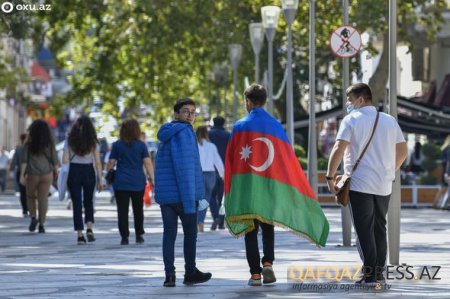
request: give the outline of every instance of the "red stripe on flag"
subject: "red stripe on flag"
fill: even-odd
[[[302,194],[314,199],[316,198],[302,170],[298,160],[290,144],[271,135],[268,135],[257,132],[238,132],[234,134],[227,149],[225,168],[225,194],[230,192],[231,177],[235,174],[239,174],[252,173],[275,180],[294,187]],[[273,161],[269,154],[273,147]]]

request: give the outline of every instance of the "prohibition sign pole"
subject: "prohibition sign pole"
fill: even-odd
[[[330,47],[334,55],[338,57],[345,58],[349,58],[354,56],[358,54],[360,50],[361,46],[361,36],[357,30],[351,26],[346,25],[340,27],[333,32],[330,37]]]
[[[344,1],[344,25],[334,30],[330,36],[330,42],[329,40],[330,47],[334,55],[342,59],[343,63],[343,91],[345,91],[349,85],[349,58],[353,57],[359,53],[361,46],[361,37],[358,31],[353,27],[348,25],[348,1]],[[351,247],[351,238],[352,226],[351,215],[349,206],[345,207],[341,207],[342,231],[343,243],[343,247]],[[345,111],[346,96],[343,92],[342,106],[344,111]]]

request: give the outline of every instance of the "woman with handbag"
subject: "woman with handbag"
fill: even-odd
[[[117,205],[118,219],[118,225],[121,237],[121,245],[129,245],[129,239],[128,215],[130,199],[132,203],[136,239],[136,243],[140,244],[144,243],[144,226],[143,199],[146,181],[146,176],[152,185],[154,181],[154,172],[153,165],[150,158],[146,144],[140,140],[141,131],[138,122],[134,119],[130,119],[123,122],[120,129],[120,139],[112,144],[112,148],[107,167],[107,179],[113,186]],[[116,171],[113,170],[116,165]],[[146,174],[143,173],[145,168]]]
[[[45,224],[48,207],[48,196],[50,187],[52,183],[57,177],[59,164],[52,134],[49,125],[43,120],[38,119],[31,124],[28,130],[28,137],[22,151],[20,178],[20,183],[26,187],[27,203],[28,208],[31,219],[29,227],[29,232],[34,232],[39,223],[39,233],[45,233],[44,223]],[[39,212],[37,220],[36,216],[36,208]]]
[[[64,164],[70,163],[68,172],[67,185],[71,198],[73,209],[73,214],[74,230],[77,231],[77,242],[80,246],[86,244],[86,240],[83,234],[84,227],[83,222],[82,208],[84,205],[85,217],[85,221],[87,228],[86,233],[88,241],[92,242],[96,240],[93,232],[94,214],[94,205],[93,201],[96,184],[98,192],[102,192],[102,178],[101,163],[99,151],[99,144],[95,129],[89,117],[85,116],[81,116],[73,125],[64,146],[63,159]]]

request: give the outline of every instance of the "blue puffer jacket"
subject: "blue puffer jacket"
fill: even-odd
[[[204,184],[203,175],[200,162],[199,153],[196,137],[191,124],[179,121],[172,121],[174,122],[164,124],[160,129],[157,135],[161,142],[159,146],[155,160],[155,199],[158,204],[182,203],[185,214],[191,214],[196,212],[196,201],[204,198]]]

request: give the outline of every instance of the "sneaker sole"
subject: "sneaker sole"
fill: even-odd
[[[177,285],[174,283],[168,283],[163,285],[165,287],[174,287]]]
[[[262,271],[263,279],[263,283],[266,284],[272,283],[276,282],[276,278],[273,270],[271,269],[266,268],[265,270],[264,267]]]
[[[249,280],[248,285],[251,286],[262,286],[261,280]]]

